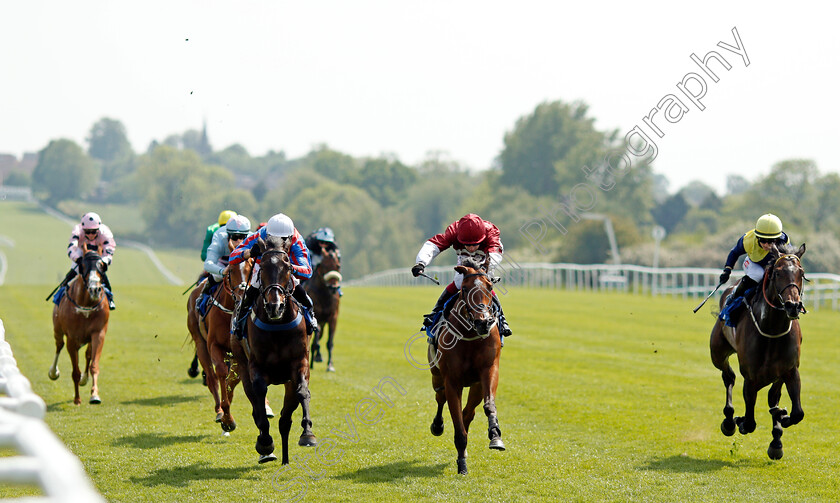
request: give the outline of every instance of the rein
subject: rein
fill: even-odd
[[[470,337],[460,337],[460,340],[465,341],[472,341],[480,339],[484,340],[490,336],[489,330],[488,333],[484,335],[479,335],[476,331],[476,336]],[[464,275],[464,280],[471,277],[489,277],[488,273],[480,272],[473,273]],[[468,302],[465,298],[465,294],[466,290],[462,288],[459,294],[459,300],[465,304],[468,304]],[[472,315],[472,314],[468,308],[466,311],[467,317],[474,325],[475,320]],[[474,330],[474,327],[470,327],[471,330]],[[489,310],[490,308],[488,305],[487,307]]]
[[[784,307],[774,305],[767,296],[767,291],[768,277],[772,274],[775,274],[775,268],[782,259],[795,259],[799,264],[799,257],[794,254],[786,254],[779,257],[773,264],[771,274],[764,274],[761,290],[765,303],[771,308],[778,311],[785,311]],[[792,320],[788,320],[788,324],[787,329],[780,333],[776,334],[765,333],[760,327],[758,321],[755,316],[752,307],[749,303],[745,302],[745,304],[756,329],[762,336],[769,338],[778,338],[786,335],[791,331],[792,325]],[[781,295],[787,289],[791,287],[796,288],[801,300],[801,288],[795,283],[791,282],[776,293],[781,303],[784,304],[784,300]]]

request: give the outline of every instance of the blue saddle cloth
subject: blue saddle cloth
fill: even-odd
[[[756,289],[756,286],[747,290],[743,296],[728,299],[718,316],[720,320],[724,321],[725,325],[734,328],[736,325],[739,317],[740,311],[744,305],[746,298],[751,296]]]
[[[200,296],[196,303],[196,308],[198,312],[202,317],[206,316],[207,312],[212,304],[211,301],[214,295],[218,288],[221,283],[215,283],[210,286],[209,291],[204,294],[205,295]]]

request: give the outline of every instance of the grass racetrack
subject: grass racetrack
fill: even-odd
[[[311,384],[314,431],[323,446],[318,450],[298,447],[300,409],[295,413],[290,443],[291,465],[258,464],[254,444],[257,433],[244,392],[238,386],[232,410],[239,427],[226,438],[214,420],[212,399],[199,380],[185,375],[193,351],[187,340],[184,287],[168,285],[140,252],[119,248],[111,272],[118,308],[113,312],[101,362],[99,406],[88,405],[84,387],[82,406],[73,406],[69,358],[63,353],[58,363],[63,375],[53,383],[46,374],[54,353],[50,316],[52,304],[42,300],[70,265],[64,253],[69,228],[27,205],[0,202],[0,228],[7,232],[9,219],[23,214],[40,233],[13,236],[14,246],[0,245],[10,267],[0,291],[0,314],[19,366],[48,406],[46,422],[83,464],[97,489],[110,501],[292,501],[296,496],[307,501],[625,501],[690,502],[748,501],[799,502],[840,500],[836,447],[840,442],[840,422],[837,418],[838,347],[833,338],[840,314],[825,309],[804,315],[801,371],[805,420],[783,433],[784,456],[779,462],[767,459],[771,422],[766,410],[766,388],[759,393],[756,432],[727,438],[719,431],[725,394],[720,375],[709,360],[710,303],[695,315],[690,311],[700,300],[512,288],[502,301],[514,332],[503,350],[497,404],[506,452],[489,451],[485,419],[479,407],[468,443],[469,476],[457,476],[451,422],[445,411],[445,435],[434,438],[428,430],[435,408],[429,373],[410,364],[404,349],[439,293],[437,288],[345,288],[335,350],[336,373],[326,373],[322,362],[313,370]],[[381,414],[365,425],[357,412],[374,401]],[[0,498],[34,494],[31,488],[0,486]],[[383,384],[390,404],[372,390],[389,377],[405,392]],[[268,397],[279,414],[283,388],[271,386]],[[736,415],[744,413],[739,374],[735,394]],[[411,345],[416,360],[424,359],[425,341]],[[278,452],[277,418],[270,420]],[[194,276],[201,267],[196,251],[194,255]],[[160,258],[175,271],[177,260]],[[786,392],[781,405],[790,406]]]

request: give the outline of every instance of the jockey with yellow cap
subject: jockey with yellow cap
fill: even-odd
[[[746,291],[760,283],[764,275],[765,267],[770,260],[770,252],[774,245],[790,244],[789,237],[784,232],[781,220],[775,215],[768,213],[759,217],[754,228],[741,236],[728,255],[723,271],[720,277],[720,284],[726,283],[730,276],[732,269],[740,257],[746,254],[743,265],[745,275],[727,301],[727,306],[733,300],[739,297],[743,297]]]
[[[497,226],[475,214],[470,213],[448,226],[445,231],[430,238],[423,245],[417,255],[415,264],[411,269],[413,276],[417,277],[424,271],[426,266],[440,253],[451,246],[457,255],[459,266],[465,259],[470,258],[479,263],[488,262],[488,274],[492,273],[496,266],[502,262],[503,246],[500,240],[500,232]],[[447,285],[430,314],[426,316],[425,326],[431,326],[433,316],[442,309],[448,300],[460,290],[464,274],[456,273],[453,282]],[[502,337],[509,337],[512,333],[507,323],[495,290],[492,296],[493,302],[499,313],[499,332]]]
[[[207,227],[201,253],[201,260],[206,262],[207,256],[207,248],[211,245],[214,235],[220,228],[224,227],[230,218],[237,215],[237,213],[231,210],[224,210],[219,215],[217,223],[214,223]]]

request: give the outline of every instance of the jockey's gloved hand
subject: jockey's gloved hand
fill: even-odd
[[[720,284],[724,284],[725,283],[729,280],[731,273],[731,269],[725,268],[720,276]]]
[[[414,277],[418,277],[425,269],[425,265],[419,262],[411,268],[411,272]]]
[[[99,262],[99,270],[104,273],[105,272],[107,271],[108,267],[107,261],[101,260]]]

